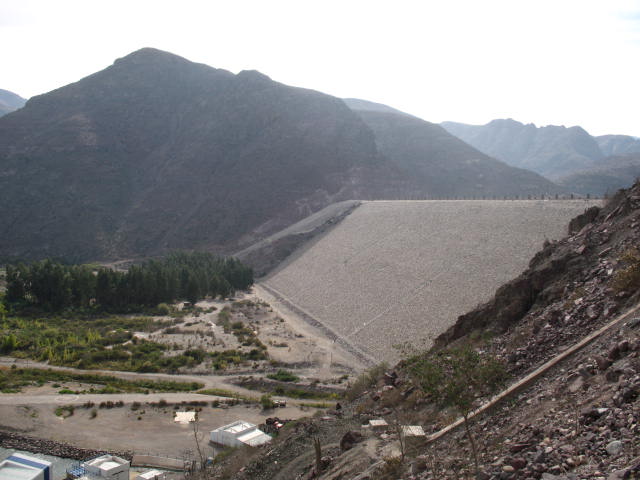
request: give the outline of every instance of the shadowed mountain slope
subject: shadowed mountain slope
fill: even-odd
[[[314,91],[282,85],[255,71],[244,71],[236,75],[154,49],[143,49],[116,61],[113,65],[75,83],[29,100],[25,107],[0,120],[0,258],[64,257],[71,260],[126,258],[153,255],[177,248],[197,248],[228,252],[243,248],[335,201],[358,198],[404,198],[408,195],[446,194],[441,185],[452,185],[448,195],[549,193],[558,187],[536,175],[521,177],[522,173],[493,161],[447,135],[443,129],[414,147],[419,155],[402,159],[390,148],[391,138],[377,139],[373,129],[339,99]]]
[[[11,112],[23,107],[27,100],[14,93],[7,90],[0,89],[0,116],[4,115]]]
[[[374,132],[379,151],[397,167],[406,172],[434,196],[476,196],[537,194],[542,187],[548,193],[561,191],[550,182],[543,186],[539,175],[529,171],[512,167],[488,156],[455,137],[440,126],[400,112],[370,108],[361,104],[351,104],[354,109]]]
[[[637,153],[640,153],[640,138],[624,135],[605,135],[596,137],[595,138],[603,154],[607,156],[622,155]]]
[[[78,82],[30,100],[25,108],[0,122],[0,175],[3,228],[0,253],[13,256],[76,255],[80,258],[143,255],[171,248],[189,248],[242,243],[241,236],[255,229],[274,230],[329,203],[335,197],[364,195],[361,179],[382,167],[371,131],[340,100],[320,93],[281,85],[256,72],[248,71],[235,75],[152,49],[143,49],[115,62],[112,66]]]
[[[576,172],[559,179],[558,183],[566,188],[570,191],[581,194],[610,195],[623,188],[627,188],[634,183],[636,179],[640,178],[640,154],[629,154],[627,155],[618,155],[605,158],[597,167]]]
[[[552,179],[583,169],[594,166],[605,156],[601,151],[596,140],[580,127],[549,126],[537,127],[531,123],[526,125],[511,119],[492,120],[484,126],[469,125],[452,122],[443,122],[442,126],[449,132],[483,152],[511,165],[532,170]]]

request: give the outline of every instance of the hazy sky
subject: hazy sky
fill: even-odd
[[[145,46],[166,50],[195,61],[236,72],[254,68],[283,83],[315,89],[341,97],[356,97],[384,103],[434,122],[446,120],[483,124],[495,118],[513,118],[526,123],[580,125],[593,134],[619,133],[640,136],[640,0],[475,0],[463,1],[289,0],[169,1],[155,0],[0,0],[0,87],[27,97],[49,91],[107,67],[116,59]]]

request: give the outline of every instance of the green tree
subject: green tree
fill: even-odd
[[[19,344],[18,340],[15,334],[10,334],[3,336],[0,342],[0,353],[5,354],[9,354],[18,348]]]
[[[27,290],[26,268],[24,264],[18,264],[17,266],[9,265],[6,266],[6,279],[7,283],[6,298],[7,302],[11,303],[24,301],[26,296]]]
[[[479,473],[479,463],[476,443],[470,428],[469,417],[480,401],[488,398],[496,392],[504,383],[506,379],[506,372],[502,363],[491,355],[479,353],[469,346],[464,346],[438,352],[431,356],[423,355],[417,355],[409,359],[409,370],[415,383],[440,406],[446,408],[453,408],[463,417],[466,434],[471,446],[477,476]]]

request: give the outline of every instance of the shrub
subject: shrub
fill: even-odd
[[[155,312],[157,315],[161,315],[165,316],[170,315],[171,311],[171,309],[169,305],[165,303],[161,303],[156,306]]]
[[[496,392],[506,380],[506,371],[503,364],[494,357],[487,354],[480,354],[469,346],[454,348],[440,351],[433,355],[415,355],[407,360],[414,383],[438,405],[445,408],[452,407],[463,417],[466,435],[470,443],[477,476],[479,474],[479,462],[476,444],[469,425],[470,416],[478,401],[488,398]]]
[[[76,408],[72,405],[63,405],[65,406],[60,406],[55,409],[55,415],[60,417],[67,418],[73,415]]]
[[[361,374],[349,387],[345,393],[346,399],[350,401],[358,397],[368,389],[376,385],[377,382],[387,369],[389,365],[384,362],[371,368]]]
[[[271,409],[275,407],[275,404],[272,399],[271,395],[267,394],[263,394],[260,399],[260,403],[262,407],[264,410]]]
[[[405,468],[403,462],[403,460],[399,457],[385,457],[384,462],[377,472],[378,474],[378,478],[382,480],[399,478],[402,475]]]
[[[299,377],[290,372],[285,370],[281,369],[274,374],[267,374],[267,378],[284,382],[295,382],[299,380]]]
[[[624,291],[634,292],[640,288],[640,251],[634,248],[626,251],[620,259],[626,266],[626,267],[617,272],[613,279],[613,287],[617,292]]]

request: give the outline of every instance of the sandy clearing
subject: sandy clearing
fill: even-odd
[[[104,409],[97,409],[97,415],[92,419],[91,409],[76,408],[72,416],[64,418],[55,415],[55,409],[58,404],[54,403],[20,404],[14,405],[0,404],[0,416],[4,427],[33,437],[44,438],[81,447],[109,451],[131,450],[137,453],[161,454],[179,457],[186,454],[195,455],[196,449],[192,425],[182,425],[173,421],[174,406],[168,406],[163,408],[151,407],[142,403],[140,409],[132,411],[130,404],[120,408]],[[267,417],[277,416],[283,418],[293,419],[311,415],[315,410],[290,406],[266,411],[255,405],[239,405],[222,409],[205,406],[199,414],[199,429],[206,456],[212,455],[213,451],[208,442],[208,435],[211,430],[240,419],[257,424],[263,423]],[[83,395],[80,399],[85,399],[89,397]],[[165,395],[166,400],[172,397]],[[197,396],[203,399],[207,397]]]
[[[253,288],[256,298],[269,303],[278,316],[284,319],[287,325],[297,334],[309,339],[306,355],[308,360],[316,364],[314,368],[316,375],[321,378],[326,378],[345,373],[344,366],[355,372],[365,369],[365,364],[359,359],[339,346],[336,342],[329,338],[325,334],[302,319],[258,283]]]

